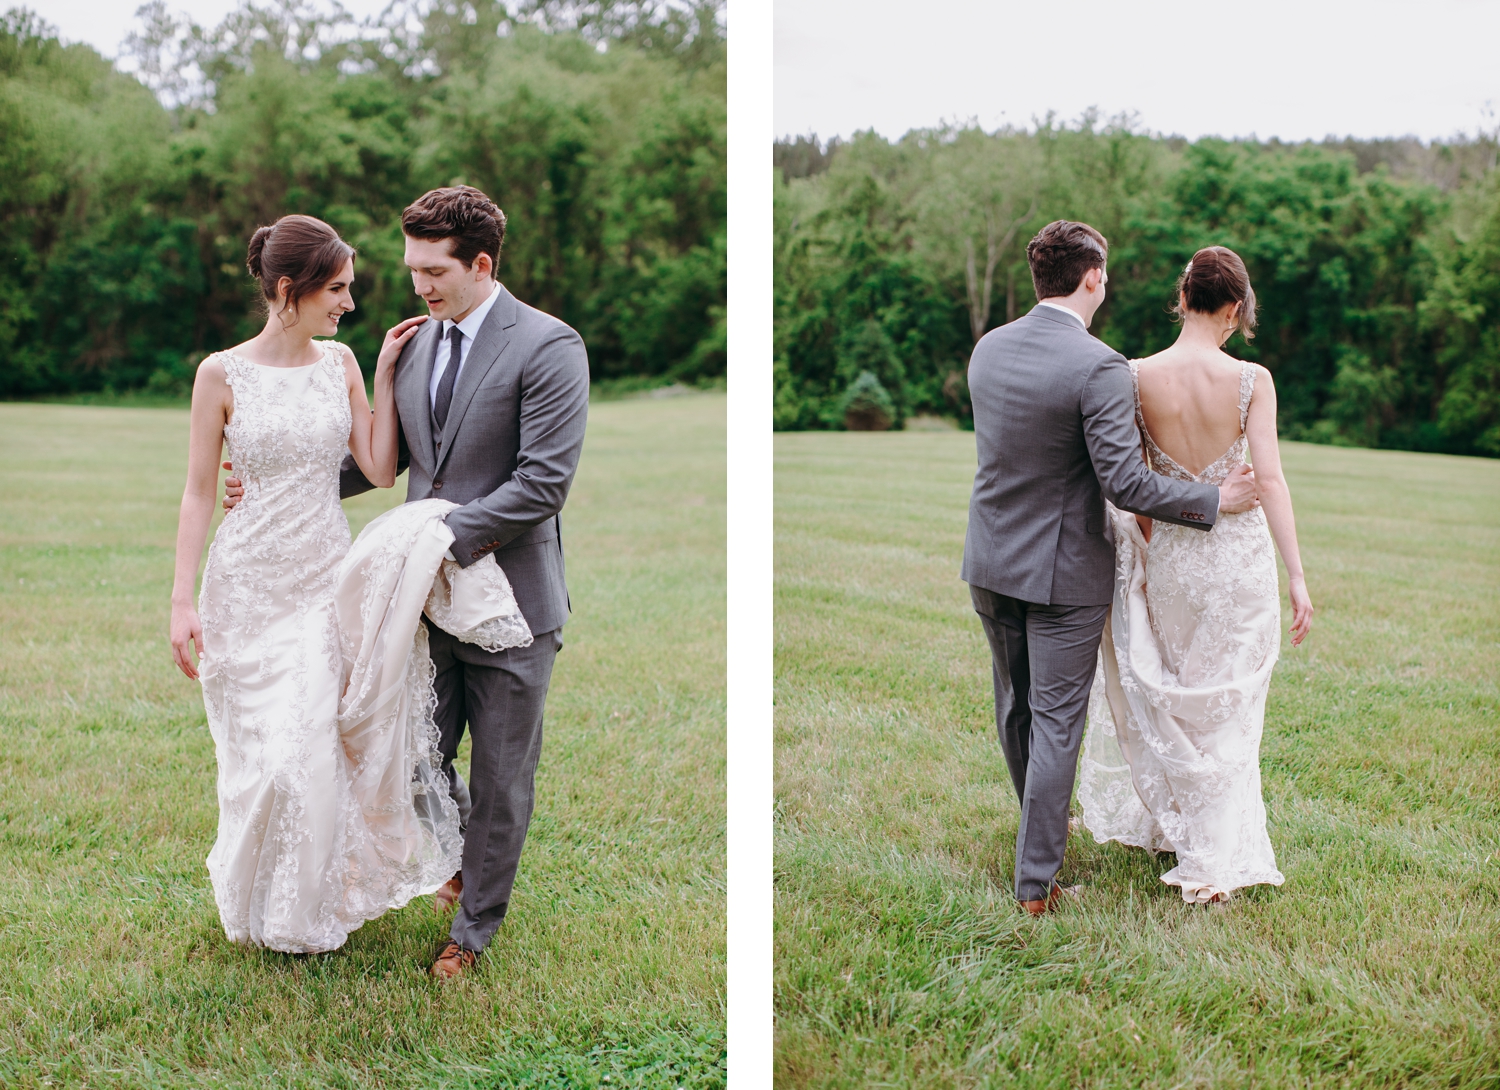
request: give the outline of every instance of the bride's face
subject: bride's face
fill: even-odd
[[[354,277],[353,260],[351,256],[336,275],[319,289],[299,300],[292,314],[286,316],[285,326],[288,330],[297,325],[304,325],[308,336],[331,338],[337,334],[341,316],[356,309],[352,296],[352,284]],[[285,309],[285,292],[290,283],[290,278],[283,277],[278,287],[278,296],[273,310],[280,315]]]

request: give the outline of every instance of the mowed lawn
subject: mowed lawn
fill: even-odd
[[[552,683],[535,813],[508,919],[473,976],[443,987],[425,975],[435,943],[447,932],[426,898],[366,925],[335,953],[303,958],[232,946],[222,934],[204,862],[216,830],[215,760],[198,689],[173,667],[166,638],[176,518],[186,464],[186,411],[0,404],[0,1085],[8,1087],[708,1087],[724,1085],[724,898],[725,396],[697,395],[594,405],[579,473],[562,521],[573,611]],[[346,504],[353,531],[404,496],[405,482]]]
[[[1060,879],[1083,892],[1054,915],[1034,921],[1017,910],[1010,891],[1018,808],[995,737],[989,653],[958,574],[974,460],[972,435],[803,433],[777,436],[777,1074],[780,1087],[1500,1087],[1500,461],[1287,444],[1283,449],[1317,618],[1302,649],[1285,642],[1272,685],[1261,759],[1271,835],[1286,882],[1214,908],[1190,907],[1158,879],[1173,861],[1073,833]]]

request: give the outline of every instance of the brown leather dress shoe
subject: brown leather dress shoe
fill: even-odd
[[[440,914],[451,909],[458,903],[463,887],[461,870],[434,893],[434,912]]]
[[[1039,917],[1056,907],[1062,896],[1063,891],[1060,887],[1054,884],[1045,899],[1024,900],[1019,903],[1032,917]]]
[[[450,940],[441,949],[431,967],[431,973],[437,980],[447,980],[456,978],[475,965],[478,955],[474,952],[463,948],[458,942]]]

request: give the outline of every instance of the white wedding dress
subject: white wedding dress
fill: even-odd
[[[1117,558],[1114,600],[1102,641],[1083,748],[1078,791],[1085,825],[1097,839],[1176,853],[1176,865],[1161,880],[1179,887],[1186,902],[1204,902],[1247,885],[1283,883],[1266,828],[1258,758],[1266,699],[1280,644],[1280,604],[1274,547],[1262,509],[1220,516],[1210,532],[1157,521],[1148,546],[1133,515],[1109,507]],[[1241,434],[1227,452],[1196,476],[1158,449],[1141,416],[1137,364],[1132,362],[1137,420],[1151,469],[1173,478],[1218,485],[1245,456],[1248,444],[1243,432],[1254,385],[1253,364],[1242,364],[1239,403]]]
[[[336,949],[359,925],[438,887],[458,870],[462,845],[457,813],[437,750],[431,664],[423,612],[463,639],[494,649],[531,642],[505,576],[493,562],[462,569],[442,556],[454,539],[441,518],[456,505],[435,499],[394,508],[367,526],[353,547],[339,499],[339,472],[350,438],[351,413],[340,346],[329,341],[319,363],[297,368],[266,367],[227,352],[218,354],[233,392],[232,420],[225,430],[229,457],[244,485],[244,498],[225,517],[209,551],[198,604],[205,642],[200,676],[218,763],[219,827],[207,864],[224,930],[233,941],[299,954]]]

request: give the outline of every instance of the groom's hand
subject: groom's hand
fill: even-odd
[[[1260,502],[1253,471],[1248,465],[1242,463],[1233,468],[1219,488],[1220,494],[1220,513],[1242,513],[1258,506]]]
[[[225,479],[225,493],[223,501],[223,506],[226,511],[231,510],[241,499],[244,493],[242,482],[237,478],[232,476]],[[226,470],[232,470],[232,462],[226,461],[222,463],[222,468]]]

